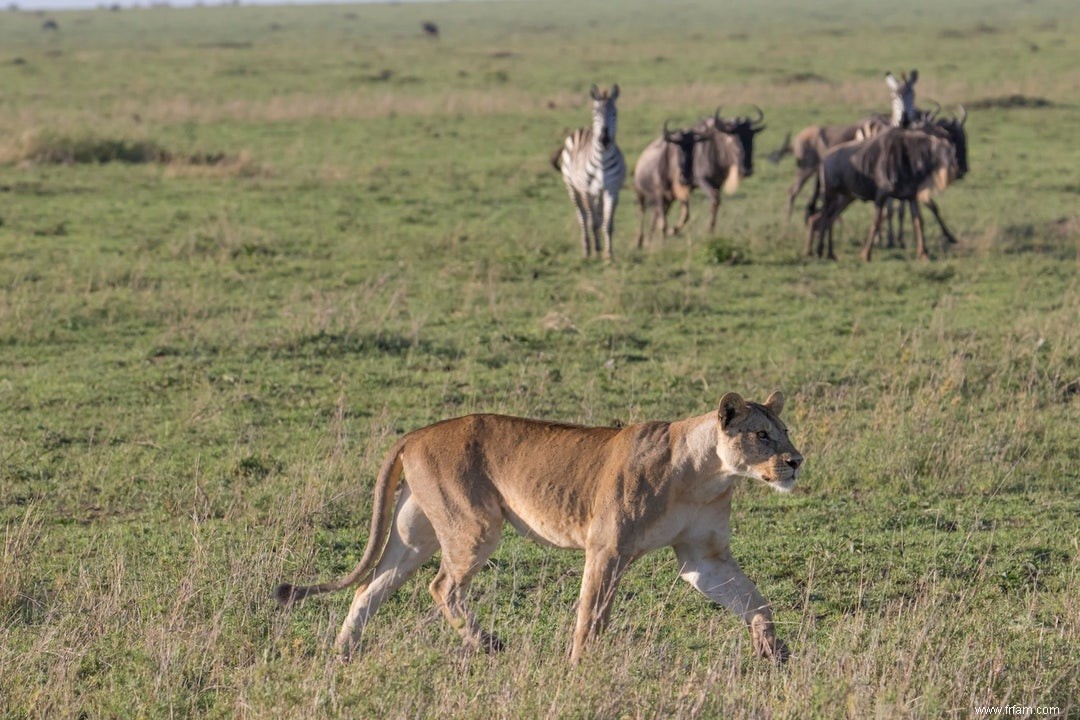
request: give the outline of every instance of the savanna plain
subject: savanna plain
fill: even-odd
[[[672,3],[546,1],[0,13],[0,717],[378,717],[382,718],[973,717],[985,705],[1075,716],[1080,692],[1080,173],[1080,11],[1064,0],[994,1]],[[276,582],[332,578],[352,569],[366,542],[373,475],[399,434],[443,418],[482,410],[598,425],[707,413],[729,389],[760,401],[776,388],[786,393],[785,420],[807,461],[790,496],[745,480],[734,497],[732,551],[768,599],[793,656],[782,668],[754,658],[743,623],[682,582],[671,550],[644,557],[623,578],[609,630],[575,669],[566,660],[583,557],[533,545],[510,532],[473,586],[473,609],[509,646],[501,655],[470,654],[431,606],[428,564],[370,622],[357,658],[343,665],[329,649],[350,595],[326,595],[283,612],[271,596]],[[929,263],[907,250],[879,250],[869,265],[857,259],[871,210],[856,204],[837,227],[837,263],[802,258],[803,226],[782,216],[793,160],[767,161],[789,131],[889,110],[883,71],[919,70],[917,105],[967,111],[970,172],[938,200],[960,243],[945,250],[928,214]],[[765,113],[752,174],[723,204],[713,233],[699,192],[684,232],[636,248],[637,207],[628,186],[616,215],[614,263],[582,259],[571,205],[549,159],[567,130],[589,122],[588,87],[620,83],[618,140],[630,166],[666,120],[685,127],[704,115]],[[421,32],[422,20],[439,23],[438,40]]]

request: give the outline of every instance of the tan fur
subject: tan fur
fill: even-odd
[[[500,649],[503,643],[478,625],[465,604],[468,584],[497,546],[504,520],[528,538],[547,545],[585,550],[585,566],[570,657],[577,662],[586,644],[606,625],[617,582],[630,564],[649,551],[672,545],[679,561],[681,576],[710,598],[732,610],[747,622],[757,653],[779,662],[787,655],[784,645],[774,636],[770,608],[731,556],[728,547],[730,506],[734,480],[740,476],[757,478],[782,491],[790,490],[802,460],[779,417],[784,397],[777,391],[763,404],[746,402],[734,392],[724,395],[717,411],[676,422],[647,422],[621,428],[585,427],[495,415],[472,415],[441,422],[406,434],[391,450],[376,481],[371,532],[362,560],[349,575],[335,582],[306,587],[278,586],[277,597],[285,605],[308,595],[340,589],[370,577],[357,591],[336,643],[345,658],[354,653],[366,622],[382,602],[439,549],[441,566],[429,589],[439,609],[469,644],[489,650]]]
[[[739,164],[738,163],[731,165],[723,186],[725,194],[732,195],[738,190],[741,178],[741,172]]]

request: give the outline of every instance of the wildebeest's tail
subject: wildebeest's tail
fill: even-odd
[[[402,455],[407,438],[402,438],[393,447],[384,462],[374,486],[373,509],[370,534],[363,556],[351,573],[337,580],[308,586],[294,586],[288,583],[281,583],[275,590],[275,597],[282,606],[288,606],[309,596],[339,590],[354,585],[363,580],[372,572],[381,555],[389,537],[394,510],[396,494],[402,472]]]
[[[778,164],[784,156],[793,152],[793,147],[791,143],[791,132],[789,131],[785,136],[784,140],[781,146],[769,153],[768,158],[769,161],[774,164]]]

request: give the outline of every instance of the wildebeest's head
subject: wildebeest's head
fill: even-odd
[[[966,134],[964,127],[968,113],[964,107],[960,105],[960,115],[949,118],[940,118],[935,120],[935,125],[943,130],[949,141],[954,147],[958,166],[957,179],[964,177],[968,170]]]
[[[692,186],[693,176],[694,144],[707,140],[708,136],[700,134],[691,129],[678,130],[673,132],[669,130],[667,120],[663,127],[663,137],[664,141],[674,147],[678,153],[677,161],[680,183],[685,186]]]
[[[755,106],[757,117],[753,119],[739,116],[727,120],[720,118],[720,107],[715,111],[711,123],[716,129],[733,136],[738,140],[742,149],[742,160],[740,169],[742,176],[747,177],[753,174],[753,146],[754,136],[764,130],[766,126],[761,123],[763,119],[763,112],[759,107]]]
[[[590,95],[593,101],[593,131],[599,139],[602,147],[606,148],[615,142],[617,127],[617,112],[615,102],[619,94],[619,84],[614,84],[609,92],[605,90],[601,92],[595,84],[591,86]]]

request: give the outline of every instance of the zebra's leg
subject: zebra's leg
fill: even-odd
[[[588,233],[588,227],[591,222],[588,207],[579,193],[575,190],[571,189],[570,194],[571,199],[574,204],[577,211],[578,220],[582,238],[583,251],[586,258],[591,257],[591,248]]]
[[[605,200],[602,195],[601,197],[592,198],[591,212],[593,239],[595,252],[600,255],[603,249],[602,242],[605,234],[606,222]]]
[[[612,239],[614,227],[613,228],[615,210],[618,203],[618,196],[617,192],[605,192],[602,199],[603,207],[603,227],[606,259],[613,260],[613,248]]]

